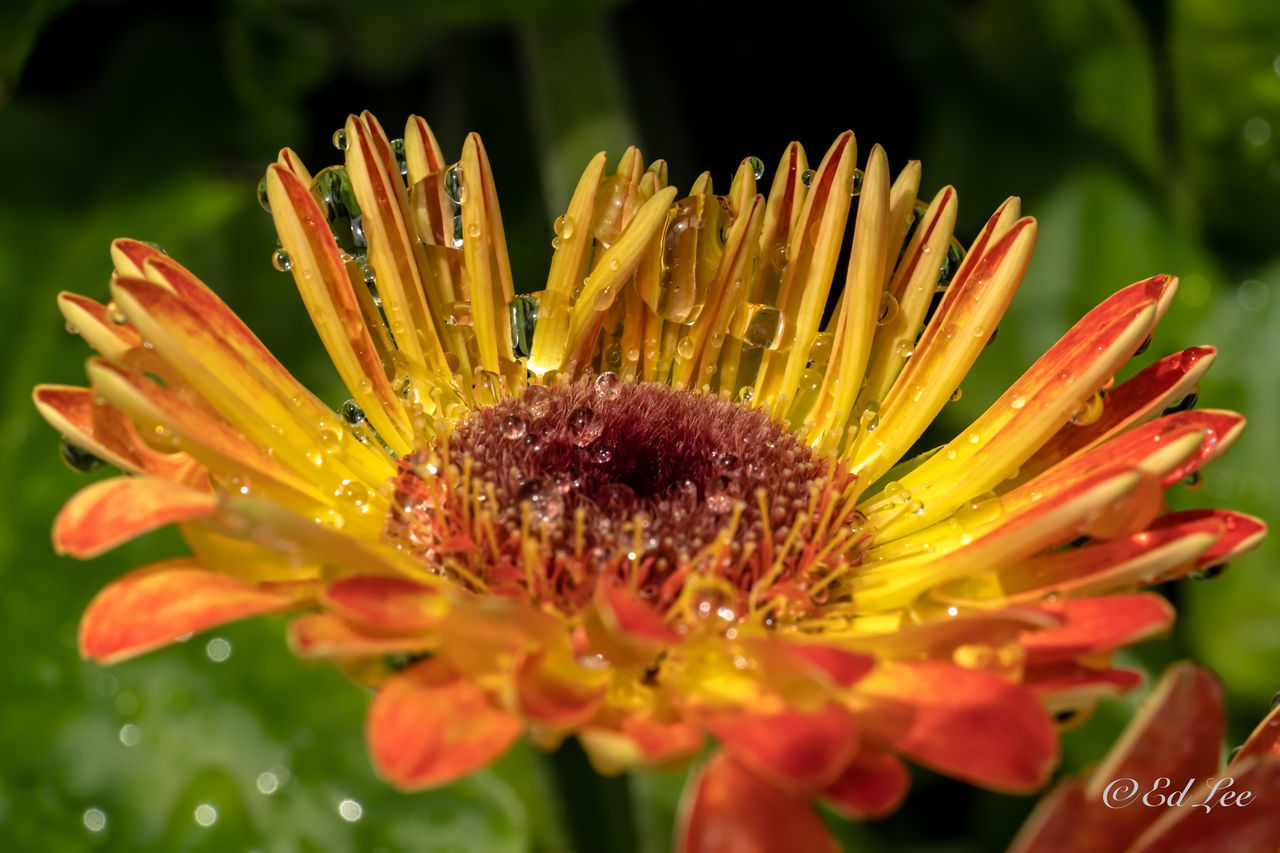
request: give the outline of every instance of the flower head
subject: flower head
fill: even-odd
[[[1186,408],[1214,350],[1198,347],[1161,359],[1113,389],[1112,377],[1147,342],[1177,283],[1163,275],[1124,288],[1084,318],[976,421],[947,444],[904,461],[990,339],[1028,263],[1037,226],[1009,199],[965,251],[952,237],[957,197],[950,186],[919,203],[920,165],[912,161],[894,178],[879,146],[858,170],[853,134],[840,135],[815,170],[797,143],[786,149],[767,194],[757,191],[763,164],[744,159],[723,196],[704,173],[683,198],[633,147],[610,174],[603,153],[590,162],[561,218],[545,289],[516,296],[490,162],[474,134],[451,164],[421,118],[393,142],[367,112],[334,135],[345,162],[312,175],[287,148],[259,188],[281,238],[273,263],[292,274],[319,336],[353,399],[335,411],[298,383],[211,290],[163,252],[130,239],[115,242],[110,304],[64,293],[59,300],[68,321],[99,353],[87,366],[92,388],[38,387],[36,405],[70,443],[126,472],[77,493],[54,522],[58,551],[87,558],[159,525],[179,523],[193,554],[130,572],[97,595],[80,626],[81,652],[104,663],[130,657],[188,632],[257,613],[297,610],[288,637],[299,656],[329,658],[378,691],[368,715],[369,748],[382,775],[406,789],[445,783],[489,763],[523,733],[550,747],[575,734],[602,772],[689,759],[710,735],[723,747],[699,774],[686,802],[682,843],[701,850],[748,831],[765,850],[776,832],[830,844],[809,803],[818,798],[853,816],[886,815],[906,796],[905,757],[974,783],[1019,792],[1042,786],[1057,756],[1053,715],[1071,715],[1139,678],[1109,665],[1112,650],[1166,628],[1173,610],[1140,587],[1227,562],[1262,538],[1260,521],[1222,510],[1167,513],[1162,492],[1229,447],[1244,424],[1238,414]]]

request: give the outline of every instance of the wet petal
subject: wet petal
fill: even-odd
[[[718,753],[686,784],[675,846],[678,853],[791,853],[798,850],[807,853],[839,853],[839,849],[806,797],[786,793],[763,781],[726,754]]]
[[[599,670],[589,670],[579,665],[566,654],[550,652],[544,650],[523,656],[516,665],[513,673],[516,702],[523,717],[559,729],[573,728],[591,718],[602,703],[607,689],[606,674]]]
[[[447,784],[490,764],[509,748],[522,731],[519,717],[498,707],[485,691],[436,658],[419,663],[386,680],[375,697],[367,715],[366,731],[372,760],[379,774],[399,788],[410,790]]]
[[[83,489],[71,498],[55,519],[53,531],[54,548],[60,553],[84,559],[96,556],[138,536],[169,524],[210,515],[216,508],[218,502],[212,494],[155,477],[116,477],[97,482]]]
[[[114,663],[168,644],[183,635],[246,617],[288,608],[297,602],[296,596],[259,588],[233,577],[206,570],[189,558],[180,558],[154,564],[122,576],[100,591],[90,603],[80,623],[79,645],[82,656],[103,663]]]
[[[421,635],[432,631],[438,627],[448,608],[444,598],[437,589],[406,578],[365,575],[340,579],[328,585],[320,597],[323,603],[337,614],[376,632],[396,634]]]
[[[1267,756],[1280,760],[1280,704],[1277,704],[1252,732],[1238,753],[1233,757],[1228,769],[1230,771],[1245,760]]]
[[[1162,853],[1173,849],[1183,853],[1216,853],[1222,851],[1269,851],[1280,848],[1280,761],[1256,761],[1244,762],[1232,771],[1230,786],[1213,791],[1213,784],[1222,777],[1217,776],[1188,795],[1187,801],[1190,805],[1180,809],[1169,809],[1157,815],[1155,823],[1127,849],[1127,853]],[[1246,792],[1251,795],[1243,805],[1237,802]],[[1195,807],[1205,801],[1211,808]],[[1231,795],[1224,803],[1223,796]]]

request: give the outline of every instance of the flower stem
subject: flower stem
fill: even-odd
[[[550,755],[548,761],[564,812],[564,820],[577,853],[636,853],[636,842],[628,781],[625,776],[601,777],[590,765],[582,748],[576,739],[570,739]]]

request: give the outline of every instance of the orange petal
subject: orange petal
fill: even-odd
[[[897,810],[907,796],[910,784],[910,775],[902,761],[890,754],[863,744],[854,761],[848,766],[838,779],[822,792],[823,801],[845,817],[852,819],[884,817]]]
[[[1030,666],[1025,669],[1022,680],[1024,685],[1038,694],[1052,711],[1074,711],[1092,706],[1099,698],[1120,695],[1140,685],[1145,680],[1141,672],[1119,669],[1097,669],[1074,662],[1059,662],[1040,666]]]
[[[547,613],[513,601],[499,598],[469,599],[454,602],[440,625],[441,648],[439,653],[459,670],[470,673],[495,672],[508,673],[511,657],[534,648],[567,642],[567,632],[561,619]]]
[[[801,713],[790,709],[777,713],[755,713],[743,710],[710,711],[697,714],[700,722],[737,759],[764,778],[786,790],[812,793],[834,782],[852,759],[858,740],[854,719],[848,710],[832,702],[816,713]]]
[[[371,757],[379,774],[401,789],[418,789],[449,783],[484,767],[499,757],[521,733],[520,718],[498,707],[483,689],[459,675],[439,658],[420,662],[387,680],[376,695],[368,713],[366,731]]]
[[[340,579],[328,585],[320,598],[327,606],[341,616],[380,633],[403,634],[422,634],[435,630],[443,619],[447,604],[438,591],[433,588],[405,578],[386,576],[363,575]]]
[[[584,624],[592,649],[617,666],[637,666],[650,664],[662,649],[677,644],[680,639],[667,625],[659,614],[624,587],[604,583],[596,584],[594,600],[585,613]]]
[[[522,715],[529,719],[560,729],[573,728],[591,718],[600,707],[608,687],[603,671],[585,669],[568,657],[542,651],[524,656],[516,664],[513,675],[516,700]]]
[[[1253,731],[1237,755],[1232,759],[1229,769],[1250,758],[1265,756],[1270,756],[1280,760],[1280,703],[1272,710]]]
[[[1062,625],[1026,633],[1022,639],[1028,665],[1061,660],[1069,660],[1100,651],[1108,651],[1143,640],[1167,630],[1176,616],[1173,607],[1162,597],[1152,594],[1128,595],[1091,598],[1046,603],[1041,609],[1064,618]]]
[[[108,308],[92,299],[69,292],[58,293],[58,306],[67,321],[69,329],[75,329],[78,334],[97,351],[110,360],[117,362],[130,350],[143,344],[142,336],[128,323],[117,323],[112,320]]]
[[[1097,853],[1125,849],[1108,835],[1105,826],[1096,825],[1090,820],[1100,803],[1086,799],[1081,781],[1071,780],[1060,785],[1040,800],[1032,814],[1023,825],[1010,848],[1009,853]],[[1143,806],[1137,805],[1134,809],[1143,810]],[[1146,816],[1150,818],[1155,816],[1147,812]]]
[[[189,557],[159,562],[131,572],[107,585],[91,601],[81,621],[79,632],[79,643],[82,656],[102,663],[114,663],[170,643],[179,636],[250,616],[283,609],[296,604],[296,596],[265,590],[230,576],[206,570]]]
[[[57,552],[84,559],[96,556],[138,536],[171,523],[206,516],[215,510],[218,501],[212,494],[154,477],[115,477],[96,482],[76,493],[59,512],[53,526],[53,543]]]
[[[1028,480],[1065,459],[1159,416],[1166,408],[1175,404],[1194,391],[1196,385],[1217,357],[1213,347],[1193,347],[1160,360],[1119,385],[1107,395],[1101,416],[1091,424],[1066,424],[1022,466],[1018,476],[1018,482]]]
[[[960,779],[1012,793],[1034,790],[1044,784],[1058,756],[1057,734],[1044,708],[1031,691],[988,672],[966,669],[940,661],[886,663],[859,683],[858,694],[868,700],[859,717],[865,733],[883,741],[921,763]]]
[[[323,658],[358,655],[381,655],[399,652],[427,651],[435,644],[434,638],[376,635],[364,632],[335,615],[328,613],[310,613],[298,617],[291,621],[287,630],[288,643],[294,654],[303,658]]]
[[[677,853],[839,853],[839,848],[806,798],[783,792],[761,780],[727,754],[718,753],[688,782],[682,799],[676,843]]]

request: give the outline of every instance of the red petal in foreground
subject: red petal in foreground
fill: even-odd
[[[994,674],[935,661],[887,663],[858,683],[858,695],[868,701],[859,717],[866,732],[923,764],[960,779],[1008,792],[1033,791],[1044,784],[1058,756],[1058,737],[1045,709],[1033,693]]]
[[[108,585],[91,601],[80,623],[79,643],[82,656],[103,663],[114,663],[167,644],[182,635],[246,617],[287,608],[296,603],[297,597],[261,589],[234,577],[202,568],[189,557],[154,564],[127,574]]]
[[[434,630],[443,618],[446,604],[436,589],[409,579],[389,576],[364,575],[342,578],[331,583],[322,594],[322,600],[329,608],[343,617],[382,633],[409,634],[423,634]]]
[[[681,807],[681,818],[677,829],[676,850],[680,853],[835,853],[840,850],[806,797],[786,793],[764,782],[728,755],[718,752],[687,785]]]
[[[1226,776],[1232,780],[1228,788],[1221,774],[1216,774],[1187,796],[1186,807],[1157,812],[1157,820],[1127,850],[1131,853],[1159,853],[1176,850],[1180,853],[1218,853],[1222,851],[1272,851],[1280,849],[1280,761],[1257,759],[1240,763]],[[1245,798],[1245,791],[1250,794],[1245,803],[1239,804],[1236,798]]]
[[[851,819],[884,817],[896,810],[906,798],[910,783],[909,773],[903,762],[891,754],[863,745],[854,762],[849,765],[841,776],[822,793],[822,799],[836,811]]]
[[[287,638],[292,653],[302,658],[323,658],[362,655],[381,655],[399,652],[415,652],[428,650],[435,643],[434,637],[373,635],[363,632],[332,613],[309,613],[296,618],[288,625]]]
[[[790,791],[811,793],[834,782],[851,760],[857,745],[857,733],[851,712],[833,702],[814,714],[787,710],[777,713],[756,713],[740,710],[702,712],[699,717],[705,728],[715,737],[741,762],[766,779]]]
[[[137,536],[168,524],[212,514],[216,506],[216,497],[173,482],[151,477],[116,477],[97,482],[76,493],[58,514],[53,526],[53,542],[57,552],[84,559],[94,557]]]
[[[519,717],[496,706],[484,690],[459,675],[440,659],[429,659],[407,669],[385,682],[373,701],[367,718],[366,731],[372,760],[379,773],[391,783],[403,789],[417,789],[450,783],[487,765],[504,753],[522,731]]]
[[[1231,768],[1247,759],[1262,756],[1270,756],[1280,762],[1280,704],[1277,704],[1272,710],[1253,731],[1239,752],[1233,759],[1231,763]]]

